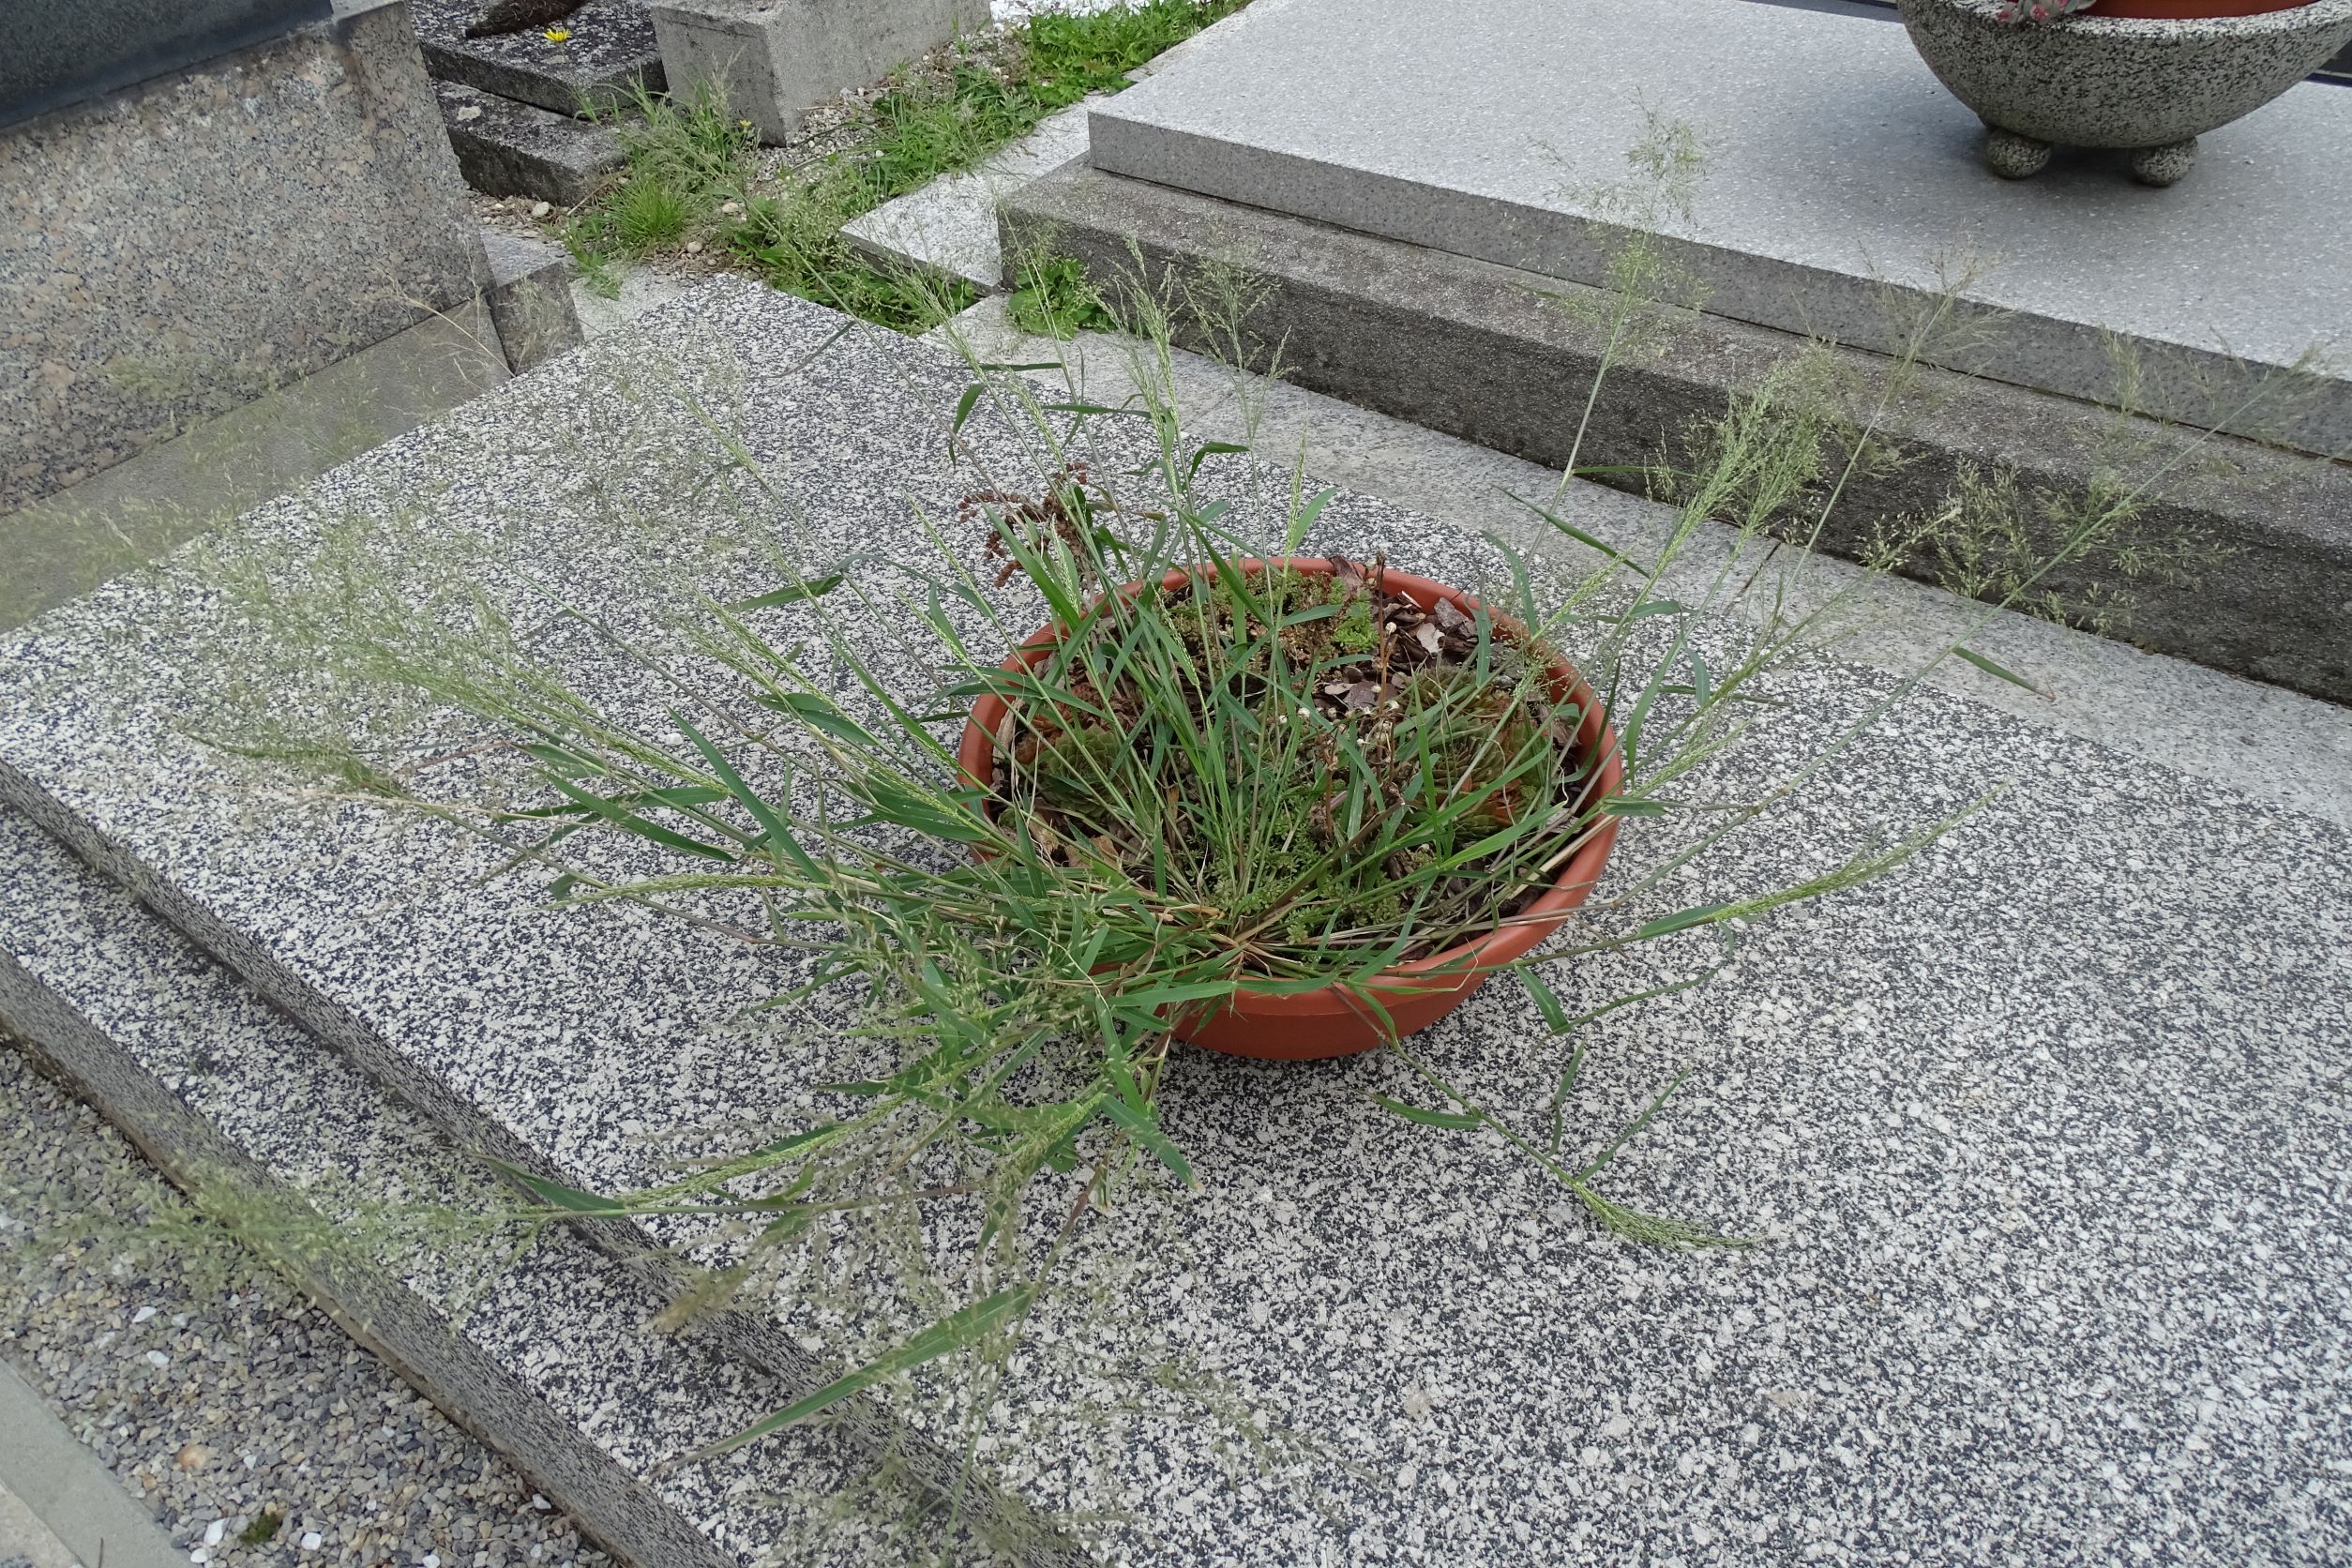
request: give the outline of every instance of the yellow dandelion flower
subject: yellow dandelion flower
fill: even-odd
[[[567,40],[571,35],[569,29],[559,27],[552,27],[546,30],[543,35],[548,41],[560,43]]]

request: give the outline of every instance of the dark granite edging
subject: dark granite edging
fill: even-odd
[[[482,0],[409,0],[423,57],[430,75],[570,117],[589,106],[611,107],[626,101],[639,87],[658,95],[668,85],[650,16],[639,0],[591,0],[554,26],[567,36],[557,41],[536,28],[475,38],[464,37],[465,28],[482,9]]]
[[[1606,336],[1543,296],[1606,300],[1600,291],[1097,171],[1079,158],[1026,186],[1000,206],[1005,252],[1043,244],[1077,259],[1098,279],[1132,274],[1138,250],[1152,280],[1207,263],[1240,263],[1266,290],[1245,324],[1259,345],[1277,345],[1297,384],[1546,465],[1563,464]],[[2352,465],[2282,452],[2233,437],[2206,439],[2061,397],[1922,367],[1914,407],[1899,411],[1883,430],[1904,460],[1887,471],[1854,475],[1824,550],[1853,559],[1869,553],[1874,522],[1940,511],[1961,468],[2013,464],[2025,489],[2083,494],[2107,454],[2125,449],[2140,474],[2175,462],[2181,472],[2145,511],[2145,528],[2210,553],[2187,582],[2124,577],[2096,561],[2050,575],[2046,586],[2077,602],[2088,593],[2120,594],[2133,606],[2127,640],[2141,647],[2340,702],[2352,702]],[[1583,466],[1649,465],[1683,445],[1683,433],[1808,350],[1798,335],[1705,314],[1681,320],[1658,355],[1620,362],[1577,457]],[[1832,349],[1834,369],[1861,387],[1880,384],[1892,362],[1875,353]]]
[[[486,299],[507,364],[514,373],[521,372],[582,344],[584,336],[570,288],[573,266],[568,254],[558,245],[485,230],[483,238],[491,263],[493,281]]]

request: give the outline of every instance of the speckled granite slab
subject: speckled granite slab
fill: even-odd
[[[195,1193],[230,1184],[294,1264],[314,1296],[421,1390],[513,1459],[597,1540],[632,1568],[702,1568],[778,1561],[870,1568],[951,1548],[954,1560],[992,1560],[877,1476],[882,1456],[842,1426],[798,1427],[784,1441],[692,1466],[665,1464],[789,1399],[776,1381],[705,1343],[652,1329],[662,1298],[613,1259],[565,1232],[545,1236],[512,1268],[500,1267],[511,1243],[443,1241],[424,1248],[386,1221],[385,1201],[494,1210],[503,1200],[495,1179],[413,1109],[304,1032],[21,815],[0,807],[0,1022]],[[282,1217],[293,1214],[347,1229],[331,1242]]]
[[[1171,1071],[1165,1115],[1205,1185],[1198,1198],[1134,1208],[1080,1251],[1078,1270],[1111,1271],[1122,1236],[1150,1258],[1098,1334],[1250,1411],[1285,1438],[1261,1468],[1207,1399],[1115,1403],[1137,1387],[1047,1356],[978,1444],[998,1482],[1040,1506],[1097,1510],[1091,1536],[1105,1559],[1145,1563],[2334,1562],[2352,1550],[2352,1297],[2344,1063],[2352,1036],[2352,847],[2342,831],[1953,699],[1920,695],[1872,728],[1837,770],[1739,838],[1711,882],[1669,881],[1631,913],[1773,887],[2008,780],[1994,805],[1885,882],[1759,924],[1722,979],[1596,1025],[1567,1136],[1591,1149],[1681,1066],[1692,1080],[1607,1178],[1613,1197],[1756,1239],[1744,1251],[1649,1250],[1608,1238],[1500,1146],[1395,1120],[1368,1093],[1416,1092],[1393,1060],[1275,1068],[1187,1053]],[[806,1120],[828,1063],[822,1038],[731,1026],[735,1009],[790,981],[792,965],[621,909],[550,912],[461,837],[333,800],[294,799],[173,731],[219,700],[204,651],[239,636],[216,592],[170,572],[120,581],[0,647],[0,787],[309,1025],[469,1140],[595,1186],[645,1180],[671,1128]],[[555,573],[619,629],[659,630],[627,591],[646,562],[686,564],[723,596],[761,578],[705,487],[704,437],[610,378],[689,385],[779,474],[802,560],[917,548],[912,502],[938,517],[1013,458],[1005,432],[975,419],[954,465],[944,437],[966,374],[939,354],[743,283],[717,282],[648,315],[646,342],[576,352],[247,521],[253,550],[398,499],[432,538]],[[1515,1111],[1542,1104],[1560,1062],[1528,1003],[1496,986],[1415,1047],[1469,1092]],[[1735,799],[1869,709],[1884,679],[1825,664],[1791,674],[1749,751],[1711,781]],[[1319,541],[1478,584],[1498,570],[1490,547],[1389,505],[1341,496]],[[1555,973],[1571,1003],[1685,973],[1697,956],[1671,946]],[[602,701],[645,708],[664,699],[560,640],[549,645]],[[887,659],[895,623],[852,628]]]
[[[587,105],[626,99],[641,81],[648,91],[662,92],[666,80],[649,16],[639,0],[591,0],[551,24],[471,39],[464,32],[482,14],[490,0],[408,0],[415,30],[430,75],[566,115],[580,114]]]

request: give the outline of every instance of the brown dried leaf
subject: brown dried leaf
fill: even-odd
[[[1348,712],[1359,712],[1373,707],[1381,700],[1381,687],[1380,683],[1373,681],[1359,681],[1340,688],[1345,698]]]

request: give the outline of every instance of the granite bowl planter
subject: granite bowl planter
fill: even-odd
[[[2147,185],[2168,186],[2186,174],[2194,163],[2197,137],[2267,105],[2352,40],[2352,0],[2317,0],[2259,14],[2165,19],[2079,12],[2041,23],[2004,22],[2002,0],[1897,0],[1911,39],[1934,73],[1989,129],[1983,157],[1990,171],[2005,178],[2025,178],[2042,170],[2056,144],[2128,150],[2134,176]]]
[[[1563,867],[1550,887],[1511,922],[1454,948],[1384,971],[1367,990],[1386,1011],[1398,1038],[1428,1026],[1464,1003],[1494,972],[1521,958],[1545,940],[1589,897],[1614,847],[1618,819],[1606,816]],[[1374,1050],[1389,1037],[1359,991],[1333,986],[1307,991],[1277,993],[1242,988],[1222,1007],[1178,1016],[1170,1021],[1176,1035],[1206,1049],[1266,1060],[1317,1060]],[[1589,794],[1596,801],[1619,791],[1624,775],[1621,748],[1596,693],[1574,668],[1555,656],[1548,667],[1547,691],[1553,702],[1574,702],[1581,715],[1574,741],[1577,756],[1600,763]],[[957,763],[966,778],[985,790],[993,776],[997,735],[1008,711],[1004,699],[991,692],[975,701],[958,746]],[[1468,614],[1479,608],[1472,596],[1432,580],[1388,569],[1380,585],[1427,611],[1443,599]],[[1065,630],[1051,622],[1028,638],[1002,665],[1006,671],[1027,671],[1048,660]],[[1334,569],[1327,559],[1292,557],[1271,562],[1246,559],[1236,564],[1253,576],[1277,565],[1322,577]],[[1488,610],[1500,627],[1531,642],[1519,623]],[[1188,574],[1171,569],[1162,580],[1168,590],[1184,586]],[[1131,598],[1143,585],[1127,583],[1118,593]]]

